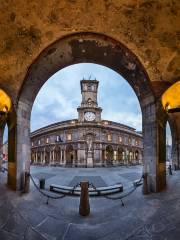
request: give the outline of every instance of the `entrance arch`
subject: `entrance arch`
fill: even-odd
[[[113,155],[114,151],[112,146],[110,145],[109,144],[106,148],[106,164],[109,165],[113,165]]]
[[[158,114],[162,111],[161,105],[155,99],[148,76],[144,68],[136,56],[131,51],[118,41],[102,34],[92,33],[79,33],[64,37],[45,49],[37,58],[30,67],[26,76],[19,95],[17,110],[17,161],[15,164],[19,166],[18,171],[22,173],[30,170],[30,139],[29,135],[30,131],[30,116],[33,103],[35,98],[43,84],[47,81],[49,77],[59,70],[71,64],[87,62],[100,64],[109,67],[124,77],[129,83],[134,90],[139,100],[141,106],[143,119],[144,149],[144,167],[143,171],[148,173],[148,180],[149,190],[154,191],[160,191],[165,185],[165,156],[160,155],[158,147],[162,144],[156,143],[160,140],[159,135],[164,136],[164,130],[161,125],[162,114]],[[20,186],[21,179],[19,177],[18,181]],[[21,142],[25,142],[22,147]],[[27,134],[23,134],[25,130]]]
[[[10,94],[5,92],[4,90],[0,88],[0,154],[1,156],[1,152],[3,143],[3,137],[6,124],[7,124],[8,130],[8,186],[15,190],[17,186],[17,174],[16,176],[17,171],[17,167],[16,160],[17,156],[16,151],[16,146],[17,128],[16,130],[17,124],[17,118],[16,113],[12,99],[10,96]],[[1,170],[2,163],[2,159],[0,156],[0,168]],[[18,179],[19,179],[23,176],[18,175]],[[22,187],[22,185],[19,186]]]
[[[66,165],[71,167],[72,166],[75,159],[74,156],[74,149],[72,145],[67,145],[66,150]]]

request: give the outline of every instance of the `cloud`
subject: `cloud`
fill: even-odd
[[[119,74],[108,68],[100,65],[92,64],[77,64],[65,68],[55,74],[44,84],[35,100],[32,111],[31,118],[31,130],[33,131],[38,128],[55,122],[78,117],[77,108],[80,104],[81,100],[80,85],[80,80],[84,78],[88,80],[91,75],[91,79],[96,78],[99,82],[98,100],[99,106],[103,108],[102,118],[104,118],[132,126],[141,131],[142,122],[141,124],[141,112],[138,100],[133,90],[127,82]]]

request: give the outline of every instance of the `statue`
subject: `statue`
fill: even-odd
[[[89,152],[92,151],[92,139],[90,135],[87,139],[88,149]]]

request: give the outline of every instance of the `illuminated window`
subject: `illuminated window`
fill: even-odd
[[[128,140],[130,145],[132,141],[130,137]]]
[[[32,141],[32,146],[33,148],[34,144]]]
[[[112,141],[112,136],[113,135],[109,134],[107,136],[108,141]]]
[[[38,145],[42,144],[41,143],[40,139],[39,141],[38,139]]]
[[[70,141],[72,140],[72,134],[67,134],[67,140]]]
[[[122,140],[122,137],[120,135],[119,137],[119,141],[121,144]]]
[[[137,139],[135,143],[137,147],[138,144],[138,140]]]
[[[114,151],[114,160],[117,160],[117,151]]]
[[[49,138],[46,138],[46,142],[48,145],[49,141]]]

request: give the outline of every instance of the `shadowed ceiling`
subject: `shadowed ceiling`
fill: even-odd
[[[168,86],[179,79],[180,71],[180,57],[179,53],[180,31],[180,0],[79,0],[30,0],[0,0],[0,87],[3,89],[15,100],[28,69],[38,55],[49,45],[62,37],[72,33],[81,32],[96,32],[105,34],[119,41],[128,47],[139,59],[144,66],[152,82],[152,86],[158,95],[162,93]]]

